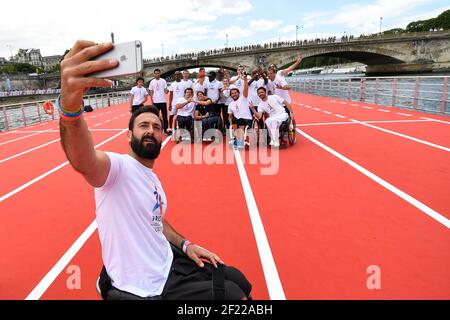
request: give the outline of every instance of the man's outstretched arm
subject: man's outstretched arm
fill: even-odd
[[[82,106],[83,96],[86,90],[91,87],[111,87],[111,82],[107,80],[95,78],[86,77],[87,74],[112,68],[116,66],[118,62],[114,60],[90,61],[90,59],[99,55],[112,49],[111,43],[97,45],[91,41],[78,40],[70,51],[61,63],[61,89],[60,106],[65,112],[73,114],[78,112]],[[74,169],[84,176],[88,183],[95,187],[101,187],[106,181],[110,167],[110,162],[109,158],[105,153],[95,150],[92,138],[85,121],[82,117],[70,119],[61,117],[60,126],[61,143],[68,159]]]

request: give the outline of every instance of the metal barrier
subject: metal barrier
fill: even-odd
[[[449,76],[428,76],[406,77],[380,77],[316,79],[297,77],[287,78],[294,91],[317,95],[349,100],[386,106],[390,106],[412,110],[444,115],[450,115],[450,103]]]
[[[0,132],[44,122],[59,119],[59,115],[57,111],[50,115],[44,112],[43,105],[47,100],[7,105],[0,106]],[[110,106],[128,102],[130,95],[128,90],[123,92],[117,92],[104,94],[100,94],[84,96],[84,105],[90,105],[94,110],[98,109],[102,109]]]

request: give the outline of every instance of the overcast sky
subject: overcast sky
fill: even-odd
[[[233,0],[179,0],[157,1],[81,0],[72,2],[49,0],[24,0],[20,1],[1,1],[0,34],[0,57],[9,57],[12,51],[15,55],[19,48],[40,48],[43,56],[62,54],[78,39],[87,39],[99,42],[110,41],[110,34],[114,31],[116,43],[140,39],[143,43],[144,57],[149,58],[160,56],[163,51],[167,55],[224,47],[227,34],[229,39],[229,46],[235,46],[281,40],[296,40],[296,25],[300,25],[299,38],[305,39],[353,34],[374,33],[379,31],[381,16],[383,29],[406,26],[411,21],[431,18],[450,8],[449,0],[369,0],[365,1],[343,0],[339,1]]]

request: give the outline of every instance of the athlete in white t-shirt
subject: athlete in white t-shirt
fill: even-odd
[[[179,71],[175,72],[175,81],[171,83],[170,87],[169,88],[169,115],[170,113],[169,120],[169,130],[172,131],[173,125],[174,116],[177,114],[176,104],[179,99],[184,97],[184,90],[185,88],[183,83],[181,79],[181,73],[182,72]]]
[[[294,112],[293,114],[292,108],[289,102],[276,95],[267,95],[267,90],[263,88],[258,89],[258,94],[262,102],[258,106],[258,110],[252,107],[254,114],[257,119],[262,119],[263,113],[267,115],[265,122],[267,128],[269,132],[271,139],[270,145],[274,147],[280,147],[279,136],[279,129],[282,123],[287,120],[289,116],[286,110],[285,105],[289,111],[292,118],[294,117]]]
[[[150,82],[149,87],[149,92],[152,99],[153,105],[157,107],[160,111],[162,115],[164,130],[166,134],[170,134],[168,127],[167,105],[166,94],[168,94],[167,84],[166,80],[161,78],[161,73],[160,69],[154,69],[154,79]]]
[[[184,93],[184,97],[179,99],[176,104],[178,129],[186,130],[181,132],[176,139],[181,140],[187,140],[188,136],[185,131],[191,132],[192,123],[196,105],[196,103],[193,97],[193,88],[187,88]],[[193,137],[190,138],[193,139]]]
[[[144,106],[144,105],[147,100],[149,95],[147,90],[144,86],[144,78],[140,77],[136,79],[137,86],[133,87],[130,92],[130,107],[131,113],[132,113],[140,107]]]
[[[191,88],[193,88],[194,83],[192,82],[194,81],[190,80],[190,74],[188,70],[183,70],[182,75],[183,73],[183,77],[182,82],[184,86],[184,89]]]
[[[140,108],[130,118],[128,135],[129,149],[127,154],[106,153],[95,149],[91,134],[82,113],[78,114],[86,87],[107,87],[112,84],[106,80],[87,77],[94,69],[100,71],[116,67],[119,61],[92,61],[88,64],[89,56],[84,53],[88,50],[92,56],[98,56],[112,49],[112,44],[97,45],[89,41],[78,41],[66,56],[61,68],[62,91],[60,98],[60,108],[71,115],[60,118],[60,133],[64,151],[70,163],[95,190],[97,226],[102,247],[102,256],[105,268],[100,280],[100,288],[105,299],[127,299],[140,300],[161,295],[161,299],[194,299],[198,300],[209,299],[213,296],[212,271],[223,261],[215,254],[191,243],[173,229],[165,218],[167,199],[161,183],[153,171],[153,167],[162,147],[163,127],[156,108],[152,106]],[[250,295],[251,286],[239,270],[223,265],[225,296],[229,299],[244,299]],[[200,259],[205,259],[212,264],[206,263]]]
[[[237,141],[237,147],[242,150],[245,146],[245,138],[244,133],[245,127],[251,127],[253,117],[250,110],[250,103],[248,98],[249,92],[248,80],[246,76],[244,79],[244,86],[243,91],[241,96],[240,90],[236,88],[231,89],[230,92],[231,98],[234,100],[228,105],[229,122],[233,123],[233,117],[235,120],[236,125],[233,125],[233,129],[236,129],[234,135]]]

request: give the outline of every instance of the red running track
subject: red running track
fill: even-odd
[[[450,236],[449,232],[450,204],[447,191],[450,184],[450,123],[448,118],[393,108],[293,93],[296,122],[303,135],[298,134],[297,145],[279,151],[279,170],[273,175],[262,175],[260,171],[269,165],[245,163],[241,171],[235,161],[230,164],[177,165],[171,160],[177,144],[170,141],[164,148],[155,168],[168,196],[168,219],[178,231],[197,243],[216,252],[228,263],[241,269],[253,284],[253,294],[256,299],[284,298],[291,299],[450,299]],[[101,267],[100,245],[94,222],[95,217],[93,191],[67,164],[60,146],[57,121],[0,134],[0,248],[2,255],[0,262],[0,299],[100,299],[95,290],[95,282]],[[126,134],[122,131],[127,127],[129,116],[126,103],[86,115],[96,144],[106,142],[99,149],[127,153]],[[379,266],[381,273],[381,290],[368,290],[369,266]],[[81,271],[81,288],[70,290],[67,285],[74,265]],[[258,151],[253,150],[239,154],[246,161]],[[403,192],[401,197],[386,188],[386,183]],[[86,235],[76,248],[72,246],[82,234]],[[205,144],[200,151],[209,151]],[[376,177],[371,179],[362,170]]]

